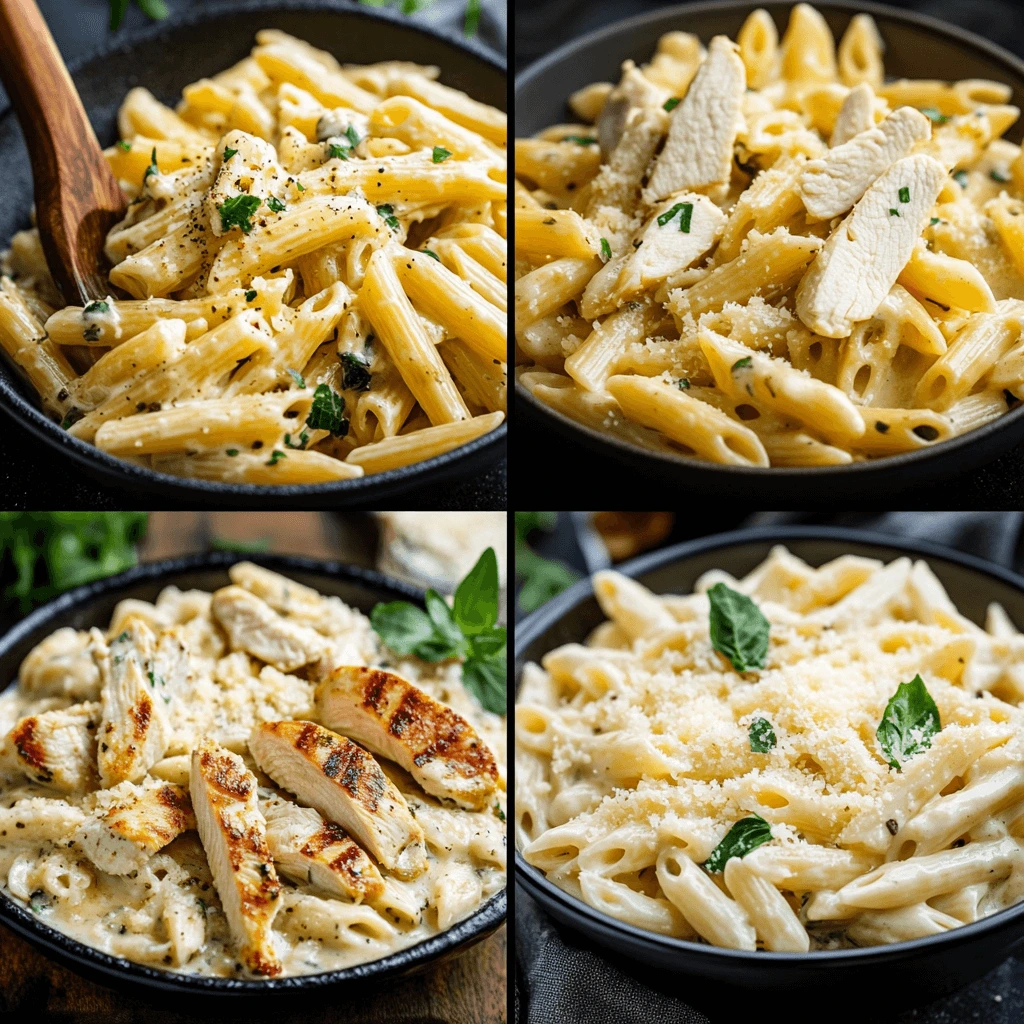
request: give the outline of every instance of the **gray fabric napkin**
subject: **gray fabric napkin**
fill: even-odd
[[[556,924],[517,885],[515,903],[516,962],[515,1024],[709,1024],[709,1018],[688,1005],[686,984],[645,970],[593,945],[580,936]],[[822,523],[851,526],[946,545],[1014,569],[1021,569],[1021,545],[1024,512],[890,512],[878,515],[850,513],[829,516],[796,512],[754,513],[743,525],[756,526],[796,523]],[[939,1012],[928,1020],[954,1021],[967,1019]],[[570,517],[561,516],[559,529]],[[691,1000],[707,1005],[706,999]]]

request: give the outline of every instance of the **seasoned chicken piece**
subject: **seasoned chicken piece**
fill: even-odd
[[[680,193],[656,207],[621,270],[616,285],[616,298],[620,302],[630,299],[642,291],[654,288],[671,275],[687,268],[708,252],[722,233],[726,216],[707,197],[693,193]]]
[[[670,97],[667,90],[649,80],[635,65],[634,61],[628,60],[622,64],[623,74],[621,80],[608,95],[596,124],[596,128],[603,161],[607,161],[610,154],[619,144],[630,113],[637,108],[661,108]]]
[[[711,40],[707,58],[698,71],[685,97],[672,112],[667,140],[655,164],[645,194],[646,202],[653,204],[682,189],[713,193],[723,192],[728,185],[733,163],[733,149],[737,135],[743,125],[742,106],[746,84],[745,67],[735,44],[725,36],[716,36]]]
[[[804,276],[796,292],[796,310],[802,322],[815,333],[830,338],[848,338],[855,323],[869,319],[884,300],[909,259],[929,217],[937,197],[946,180],[946,169],[931,156],[918,153],[895,162],[868,190],[849,216],[833,231]]]
[[[272,976],[281,974],[282,966],[273,942],[272,925],[279,906],[281,887],[267,846],[265,821],[258,807],[257,782],[240,757],[205,739],[192,753],[190,792],[198,829],[216,887],[232,934],[238,946],[240,959],[253,974]]]
[[[807,212],[816,219],[828,220],[844,213],[852,207],[876,179],[897,160],[907,155],[916,143],[931,138],[931,127],[929,119],[912,107],[904,106],[893,112],[878,125],[860,133],[842,145],[830,149],[823,157],[809,161],[800,176],[798,188]]]
[[[144,778],[150,767],[163,757],[171,733],[165,708],[171,698],[152,670],[156,638],[142,619],[128,619],[123,631],[111,641],[109,649],[94,649],[103,682],[101,691],[102,721],[99,732],[98,766],[103,787],[108,788],[123,781],[137,782]]]
[[[365,902],[372,903],[384,894],[384,881],[376,867],[367,855],[340,825],[324,820],[317,811],[274,795],[260,800],[260,807],[267,823],[267,843],[276,865],[283,874],[298,882],[307,882],[318,887],[330,895],[344,897],[358,903]]]
[[[7,753],[29,777],[43,784],[64,792],[83,792],[96,784],[96,731],[99,720],[100,704],[92,702],[77,705],[61,710],[53,710],[20,719],[8,735],[6,742]]]
[[[312,722],[267,722],[254,728],[249,740],[249,749],[257,763],[277,784],[295,794],[301,802],[315,808],[327,819],[341,825],[386,868],[400,878],[414,878],[426,870],[426,854],[422,830],[410,813],[403,797],[370,754],[353,742]]]
[[[278,614],[265,602],[240,586],[228,586],[215,592],[212,606],[213,614],[227,632],[233,648],[240,649],[284,672],[290,672],[321,657],[326,647],[326,640],[313,630],[290,621]]]
[[[99,672],[89,650],[92,639],[90,633],[66,627],[57,630],[35,646],[23,660],[19,669],[19,686],[25,694],[42,697],[48,695],[65,696],[79,700],[94,700],[99,696],[100,684]]]
[[[485,806],[496,789],[498,773],[494,755],[465,719],[395,673],[371,668],[348,666],[337,669],[317,690],[316,701],[324,724],[358,740],[373,751],[400,764],[427,792],[474,811]]]
[[[97,867],[110,874],[123,875],[139,869],[157,852],[183,832],[197,827],[188,794],[178,786],[165,783],[143,787],[126,782],[115,788],[121,792],[114,806],[98,810],[76,831],[73,838]]]
[[[0,808],[0,840],[7,842],[22,842],[35,843],[59,840],[80,825],[85,820],[85,812],[61,799],[35,797],[17,801],[11,808]]]
[[[875,126],[874,111],[875,100],[873,91],[867,83],[860,83],[849,92],[843,102],[833,127],[830,144],[833,148],[838,147],[849,141],[856,135]]]

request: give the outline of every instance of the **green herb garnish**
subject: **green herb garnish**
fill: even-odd
[[[130,152],[132,148],[132,143],[125,140],[119,140],[117,143],[118,148],[125,152]]]
[[[268,198],[266,202],[268,207],[272,212],[279,213],[286,209],[286,205],[274,196]]]
[[[495,813],[499,819],[503,824],[506,820],[506,816],[504,812],[501,808],[500,804],[496,803],[494,807]]]
[[[336,393],[327,384],[319,384],[315,390],[312,404],[305,424],[315,430],[321,429],[326,430],[338,437],[347,435],[349,427],[348,420],[344,418],[345,404],[344,397]]]
[[[434,145],[432,152],[432,162],[436,164],[443,162],[452,156],[452,152],[443,147]]]
[[[952,176],[962,188],[967,188],[968,184],[968,175],[966,170],[958,170],[952,174]]]
[[[295,444],[291,443],[291,434],[287,432],[284,436],[284,443],[286,447],[299,450],[304,450],[309,440],[309,435],[304,429],[299,436],[299,444]]]
[[[572,143],[584,147],[597,144],[598,140],[595,137],[570,135],[562,138],[561,142]]]
[[[935,224],[939,223],[940,219],[941,218],[935,217],[931,217],[930,220],[930,226],[934,226]]]
[[[931,738],[942,729],[938,709],[919,674],[911,682],[899,684],[895,693],[888,703],[876,733],[879,744],[890,766],[900,772],[902,764],[921,751],[931,746]]]
[[[306,190],[304,186],[299,182],[296,181],[296,187],[298,191],[303,192]]]
[[[153,20],[162,20],[168,17],[168,9],[164,0],[135,0],[142,13]],[[129,0],[110,0],[110,30],[115,31],[120,27],[127,9]]]
[[[908,187],[901,187],[899,190],[899,199],[901,203],[906,203],[910,201],[910,192]]]
[[[889,211],[890,216],[894,216],[899,217],[900,215],[898,210],[894,208],[890,208]]]
[[[251,302],[255,300],[257,296],[257,291],[254,289],[245,292],[245,298],[247,302]]]
[[[612,259],[612,251],[608,239],[604,237],[600,237],[600,248],[601,254],[605,261]]]
[[[225,232],[236,226],[240,228],[246,234],[252,231],[252,216],[261,204],[260,197],[244,194],[239,195],[225,200],[218,208],[220,214],[222,227]]]
[[[300,373],[294,369],[288,368],[286,372],[291,376],[297,387],[301,389],[307,387],[304,379]]]
[[[920,112],[930,119],[933,123],[942,124],[947,122],[952,118],[948,115],[942,114],[938,109],[931,107],[920,108]]]
[[[236,457],[239,453],[239,449],[227,449],[226,452],[227,456],[232,457]]]
[[[681,378],[676,382],[676,386],[681,390],[689,390],[691,386],[689,379],[685,378]]]
[[[693,207],[693,203],[678,203],[673,206],[667,211],[658,216],[657,221],[658,225],[662,227],[669,223],[678,213],[680,216],[680,230],[688,234],[690,230]]]
[[[748,368],[752,366],[752,356],[747,356],[738,360],[733,364],[730,371],[734,372],[738,369]]]
[[[371,386],[371,375],[368,368],[368,364],[359,356],[353,353],[344,353],[339,356],[344,369],[343,387],[347,390],[353,390],[359,392],[364,392],[369,390]]]
[[[351,147],[346,145],[333,143],[329,145],[328,152],[330,158],[339,158],[347,161],[351,155]]]
[[[230,147],[225,147],[223,155],[222,162],[225,162],[235,155],[237,154],[238,150]]]
[[[440,262],[440,257],[433,251],[429,249],[424,249],[423,252],[427,255]]]
[[[997,183],[1008,183],[1012,180],[1010,176],[1005,174],[997,168],[993,168],[989,173],[990,178]]]
[[[451,609],[438,592],[427,590],[425,596],[425,610],[407,602],[392,602],[375,606],[370,615],[371,626],[391,650],[400,655],[412,655],[428,662],[437,662],[457,658],[463,658],[462,681],[486,710],[502,715],[506,710],[506,629],[497,625],[498,599],[499,591],[497,561],[493,548],[488,548],[456,589]]]
[[[741,858],[772,839],[771,826],[767,821],[758,815],[754,814],[735,823],[723,839],[715,848],[703,865],[708,872],[717,873],[723,870],[728,860],[737,857]]]
[[[287,457],[286,453],[276,449],[271,453],[271,458],[267,461],[266,465],[273,466],[279,461]]]
[[[672,97],[664,102],[663,109],[667,112],[671,112],[681,101],[681,99],[677,97]]]
[[[379,215],[383,218],[385,223],[391,230],[396,231],[400,230],[401,225],[394,213],[394,207],[390,204],[380,204],[376,209]]]
[[[155,174],[159,174],[159,169],[157,163],[156,147],[153,147],[151,155],[151,164],[145,169],[142,180],[143,186],[144,186],[149,176]]]
[[[731,589],[725,583],[716,583],[708,592],[710,604],[709,627],[712,645],[715,650],[727,657],[737,672],[744,672],[764,668],[768,654],[770,624],[753,600],[747,596]]]
[[[110,313],[110,306],[106,301],[100,300],[96,300],[85,306],[83,310],[83,315],[87,316],[94,313]]]
[[[749,739],[751,751],[757,753],[767,753],[776,746],[777,741],[775,733],[770,722],[763,718],[756,718],[751,721],[749,729]]]

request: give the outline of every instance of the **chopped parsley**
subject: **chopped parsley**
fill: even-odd
[[[495,813],[499,820],[503,823],[506,821],[506,816],[504,812],[501,808],[500,804],[496,803],[494,807]]]
[[[931,107],[920,108],[920,112],[930,119],[933,123],[940,124],[946,123],[952,118],[948,115],[942,114],[938,109]]]
[[[663,109],[668,112],[671,112],[681,101],[681,99],[677,97],[672,97],[663,103]]]
[[[114,642],[127,642],[130,638],[130,634],[126,629],[116,638]]]
[[[561,141],[568,143],[573,143],[580,146],[588,146],[597,144],[598,140],[594,137],[586,136],[578,136],[572,135],[563,137]]]
[[[678,203],[673,206],[667,211],[661,214],[657,219],[658,225],[662,227],[671,222],[678,212],[680,223],[680,232],[689,233],[690,229],[693,210],[693,203]]]
[[[612,259],[612,253],[609,241],[605,237],[600,237],[600,248],[601,254],[605,261]]]
[[[309,435],[304,429],[300,434],[298,439],[299,443],[294,445],[291,441],[291,434],[287,432],[284,436],[284,443],[286,447],[293,449],[297,449],[301,450],[305,448],[309,440]]]
[[[328,152],[330,158],[339,158],[347,161],[351,155],[351,147],[340,144],[333,143],[329,145]]]
[[[153,147],[151,157],[151,164],[145,169],[142,180],[144,186],[149,176],[153,174],[159,174],[159,169],[157,163],[156,147]]]
[[[226,454],[230,457],[236,457],[239,453],[239,449],[227,449]]]
[[[327,384],[319,384],[316,389],[306,424],[313,430],[323,429],[338,437],[346,436],[349,428],[348,420],[344,417],[345,405],[344,397],[336,393]]]
[[[303,192],[306,190],[304,186],[299,182],[296,182],[296,186],[298,190],[298,191]]]
[[[266,202],[268,207],[272,212],[279,213],[286,209],[286,205],[281,201],[275,197],[269,197]]]
[[[966,170],[958,170],[952,174],[952,176],[962,188],[967,188],[968,184],[968,175]]]
[[[367,363],[359,356],[353,353],[341,353],[340,359],[344,369],[343,387],[347,390],[351,390],[359,392],[364,392],[370,389],[372,376],[369,371]]]
[[[110,313],[110,306],[106,301],[98,300],[90,303],[83,309],[83,315],[87,316],[94,313]]]
[[[429,249],[424,249],[423,252],[427,255],[440,262],[440,257],[433,251]]]
[[[441,146],[434,145],[432,152],[432,162],[436,164],[443,162],[452,156],[452,152]]]
[[[746,356],[748,357],[743,357],[735,362],[731,367],[731,371],[735,372],[738,369],[748,368],[752,366],[752,356]]]
[[[889,211],[890,216],[894,216],[899,217],[900,215],[899,211],[894,208],[890,208]]]
[[[251,302],[255,300],[257,296],[257,291],[254,289],[245,292],[245,298],[247,302]]]
[[[899,190],[899,199],[901,203],[906,203],[910,201],[910,192],[908,187],[901,187]]]
[[[344,134],[349,141],[352,147],[357,146],[361,140],[361,139],[357,131],[353,125],[349,125],[346,129]]]
[[[235,155],[237,154],[238,150],[230,147],[226,147],[224,151],[222,160],[225,162]]]
[[[236,226],[240,228],[246,234],[252,231],[252,218],[261,203],[260,197],[245,194],[241,194],[226,200],[218,206],[223,230],[227,231]]]
[[[267,461],[266,465],[273,466],[282,459],[287,458],[286,453],[276,449],[271,453],[271,458]]]
[[[993,168],[989,173],[990,178],[997,183],[1008,183],[1011,181],[1011,177],[997,168]]]
[[[377,212],[383,219],[388,228],[394,231],[400,230],[401,225],[394,213],[394,207],[390,204],[381,204],[376,207]]]
[[[681,390],[689,390],[691,386],[689,379],[685,378],[681,378],[676,382],[676,386]]]
[[[939,223],[940,219],[941,218],[935,217],[934,216],[930,218],[930,226],[933,226]]]
[[[132,148],[132,143],[125,140],[119,140],[117,143],[118,148],[125,152],[130,152]]]
[[[287,371],[299,388],[305,388],[306,386],[304,379],[300,373],[294,369],[288,368]]]

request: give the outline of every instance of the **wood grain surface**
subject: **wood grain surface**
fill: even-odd
[[[0,0],[0,74],[18,116],[32,163],[40,238],[53,279],[69,304],[76,305],[104,297],[111,291],[102,247],[108,230],[122,217],[126,202],[99,144],[62,59],[34,0]]]
[[[357,998],[289,1014],[276,1010],[265,1018],[247,1008],[242,1015],[219,1003],[213,1018],[178,1012],[165,996],[155,1005],[91,982],[58,965],[0,925],[0,1019],[9,1016],[23,1024],[187,1024],[197,1020],[250,1021],[271,1019],[277,1024],[334,1024],[507,1024],[507,944],[505,927],[463,954],[406,979],[390,982],[377,991],[360,991]],[[213,540],[267,543],[268,550],[374,566],[376,559],[376,528],[370,516],[304,512],[257,513],[151,512],[147,535],[139,550],[142,561],[153,561],[208,549]]]

